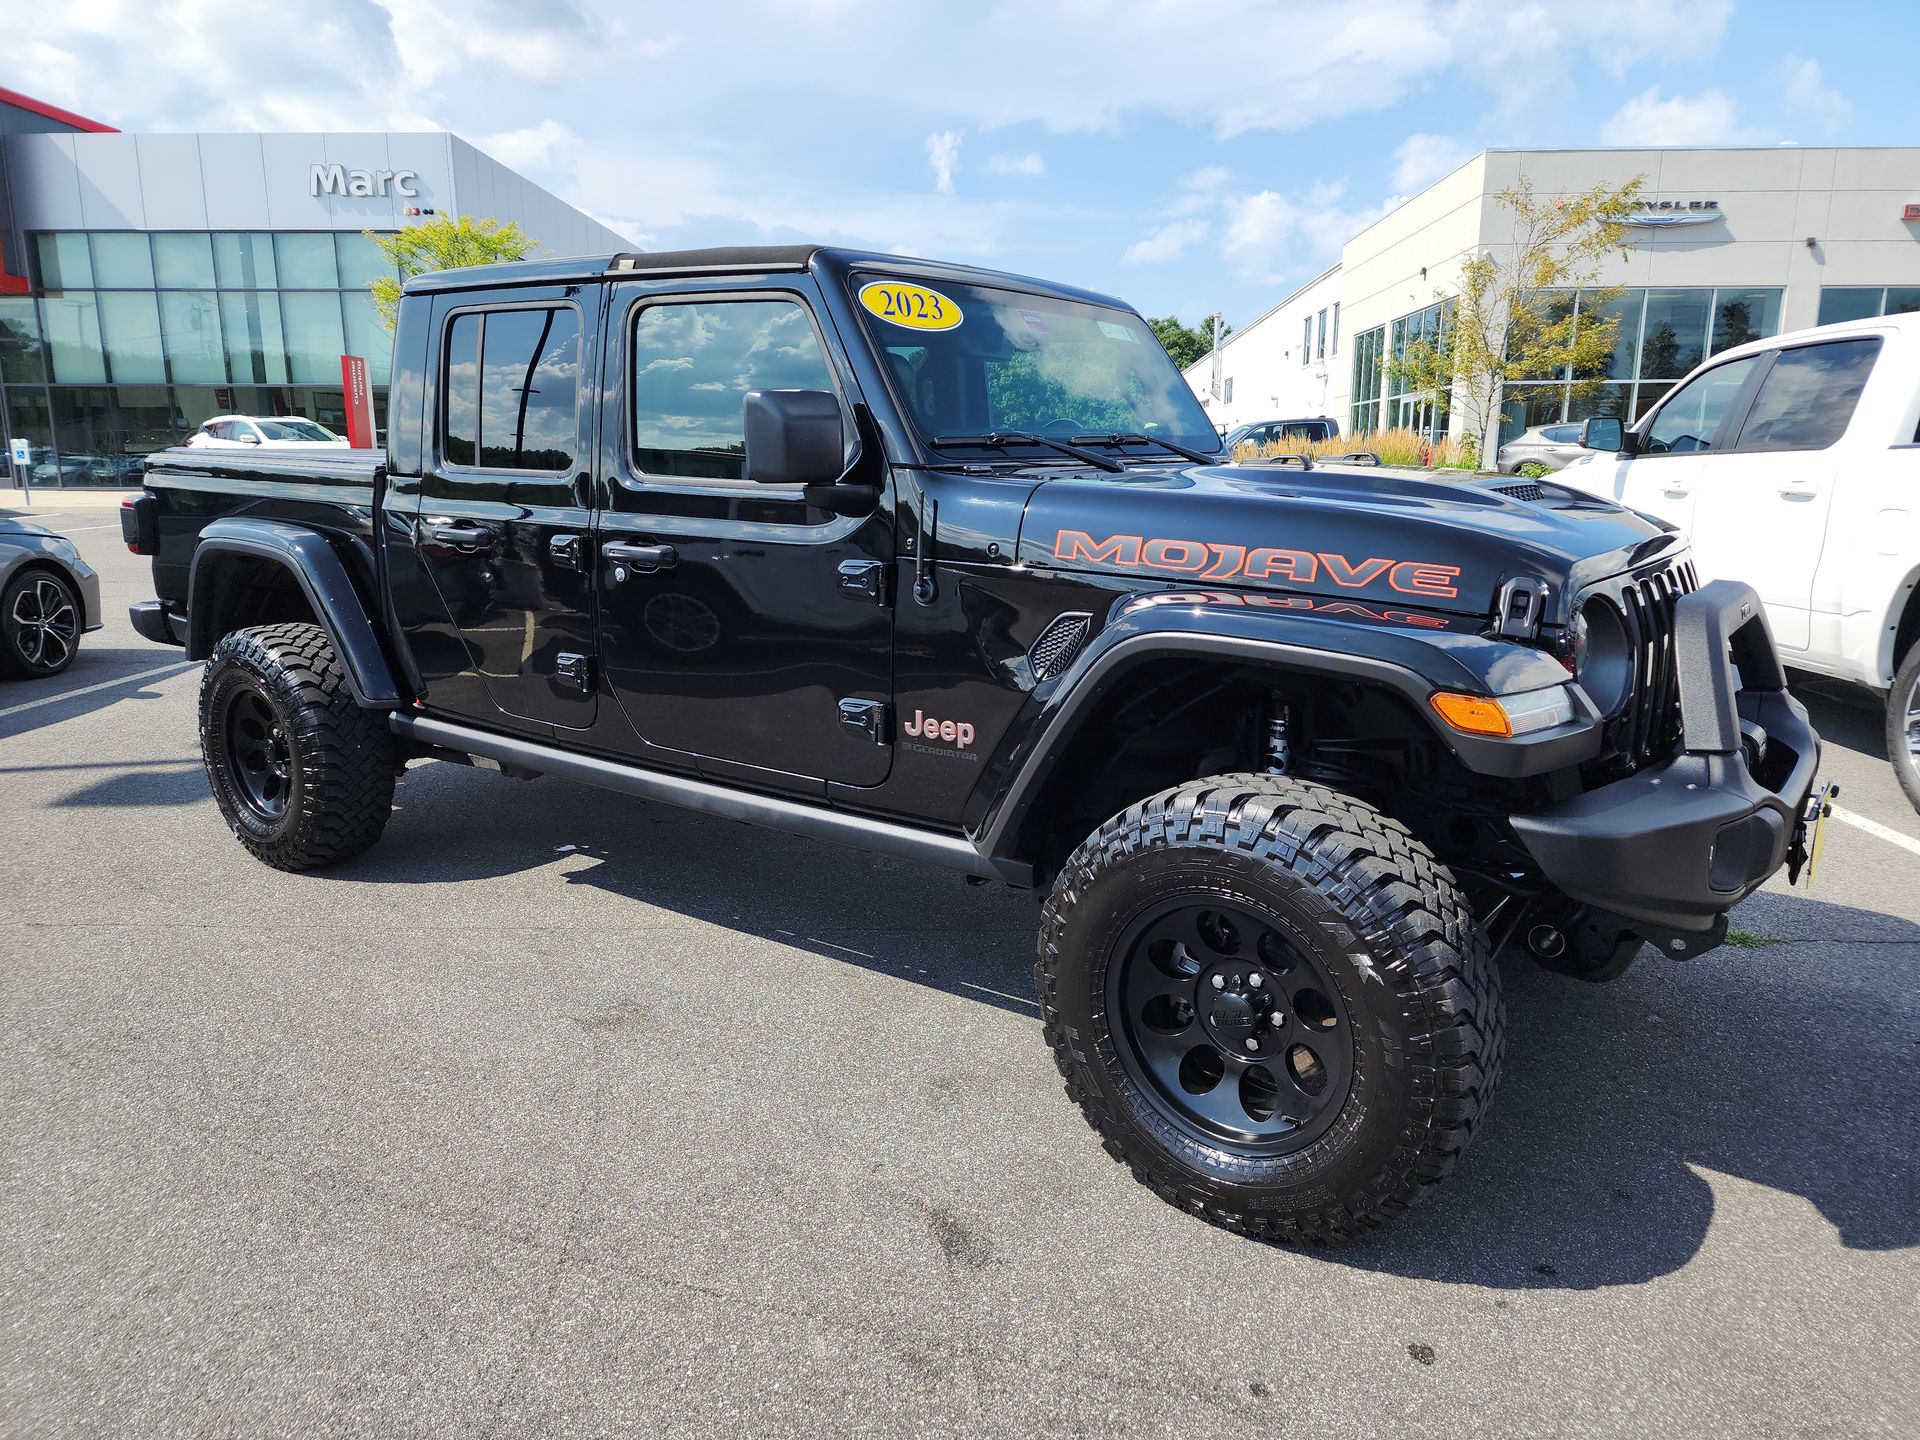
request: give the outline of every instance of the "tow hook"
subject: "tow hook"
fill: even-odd
[[[1838,783],[1829,782],[1814,787],[1791,838],[1786,859],[1789,884],[1798,884],[1803,868],[1810,887],[1816,877],[1824,841],[1826,823],[1832,813],[1832,800],[1840,794]]]

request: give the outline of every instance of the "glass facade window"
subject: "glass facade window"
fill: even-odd
[[[153,235],[153,260],[156,284],[163,289],[211,290],[215,288],[215,273],[210,235],[196,233],[164,233]]]
[[[1823,325],[1881,316],[1920,312],[1920,287],[1822,287],[1817,323]]]
[[[333,237],[330,233],[306,233],[288,232],[274,235],[274,246],[281,290],[339,289],[340,283]]]
[[[219,233],[212,236],[218,283],[221,288],[242,289],[275,289],[278,285],[271,234]]]
[[[1348,431],[1349,435],[1370,434],[1380,428],[1380,400],[1382,393],[1382,363],[1386,329],[1381,325],[1361,333],[1354,341],[1353,376]]]
[[[95,232],[91,236],[94,287],[100,289],[151,290],[155,288],[155,275],[149,234],[142,232]]]
[[[1392,361],[1407,354],[1421,343],[1436,346],[1444,342],[1452,311],[1452,301],[1435,303],[1394,321],[1389,328],[1391,347],[1383,362],[1387,391],[1381,428],[1406,428],[1436,434],[1444,431],[1448,424],[1448,409],[1443,406],[1436,410],[1429,398],[1412,389],[1409,378],[1394,371]]]
[[[357,354],[367,359],[377,422],[384,414],[392,344],[365,286],[393,270],[375,242],[360,234],[327,232],[122,232],[35,232],[27,244],[39,298],[0,296],[0,380],[5,382],[5,422],[34,448],[33,483],[107,485],[137,483],[137,460],[150,450],[182,441],[214,414],[305,415],[338,432],[345,428],[340,355]]]
[[[1574,394],[1573,376],[1549,375],[1505,388],[1498,444],[1504,444],[1529,427],[1602,415],[1638,419],[1701,361],[1734,346],[1779,334],[1783,292],[1777,288],[1628,288],[1609,300],[1591,300],[1586,292],[1557,292],[1541,307],[1548,324],[1573,316],[1576,336],[1584,324],[1610,319],[1618,320],[1612,352],[1578,377],[1583,393]]]
[[[25,384],[39,384],[45,381],[44,354],[36,305],[30,297],[0,297],[0,381]]]

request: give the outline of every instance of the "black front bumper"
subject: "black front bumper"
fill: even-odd
[[[1722,916],[1788,861],[1814,781],[1820,744],[1803,707],[1789,694],[1760,600],[1750,586],[1717,580],[1678,600],[1674,636],[1682,736],[1674,754],[1623,779],[1536,812],[1512,817],[1512,828],[1549,883],[1569,897],[1651,931],[1717,935]],[[1764,735],[1764,753],[1751,765],[1747,753]]]

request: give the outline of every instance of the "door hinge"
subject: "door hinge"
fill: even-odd
[[[569,652],[562,652],[556,657],[555,677],[563,684],[570,686],[583,694],[591,694],[594,687],[594,666],[591,657]]]
[[[876,604],[885,604],[887,566],[878,560],[845,560],[838,565],[838,589],[843,595]]]
[[[876,745],[890,744],[890,707],[882,701],[846,697],[838,702],[840,723],[844,729]]]

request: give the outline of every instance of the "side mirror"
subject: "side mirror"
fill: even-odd
[[[242,432],[236,437],[243,443],[251,445],[258,445],[262,443],[258,435],[248,432]]]
[[[1582,447],[1591,450],[1618,452],[1625,448],[1625,431],[1622,418],[1613,416],[1592,416],[1583,422],[1579,442]]]
[[[845,470],[845,441],[839,401],[831,392],[802,390],[754,390],[744,395],[745,479],[761,484],[810,485],[832,484]]]

